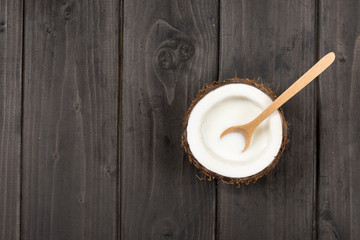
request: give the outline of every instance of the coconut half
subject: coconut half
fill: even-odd
[[[244,183],[249,183],[255,181],[266,174],[275,167],[284,149],[287,142],[287,124],[281,109],[277,110],[261,123],[255,131],[248,149],[244,152],[242,152],[245,142],[243,136],[237,133],[232,133],[227,135],[220,139],[220,134],[226,129],[232,126],[241,125],[249,122],[261,113],[276,98],[272,91],[254,80],[234,78],[219,82],[214,82],[202,89],[193,101],[186,114],[183,124],[182,144],[190,160],[209,180],[215,178],[227,183],[237,184]]]

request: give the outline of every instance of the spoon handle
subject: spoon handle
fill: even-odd
[[[302,76],[294,83],[263,111],[259,116],[252,121],[252,125],[256,128],[260,123],[276,110],[280,107],[302,89],[318,76],[326,69],[332,64],[335,59],[335,54],[332,52],[330,52],[321,59],[311,68]]]

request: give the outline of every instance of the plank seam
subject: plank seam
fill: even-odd
[[[117,196],[116,207],[117,211],[116,224],[117,222],[116,231],[116,239],[121,240],[121,208],[122,204],[121,183],[121,164],[122,142],[122,102],[122,66],[123,60],[122,62],[123,40],[123,25],[124,13],[123,8],[124,4],[124,0],[119,0],[119,20],[118,24],[119,30],[118,53],[118,62],[119,60],[118,67],[118,107],[117,132],[118,136],[117,153],[117,175],[118,173],[117,182]]]
[[[220,60],[221,34],[221,28],[220,30],[221,22],[221,2],[222,1],[218,0],[218,29],[217,53],[217,78],[219,81],[220,77]],[[218,180],[215,180],[215,201],[214,226],[214,239],[218,240],[219,239],[218,226],[218,205],[219,199],[218,200],[219,193],[218,195],[219,188],[219,184]]]
[[[313,169],[313,220],[313,234],[312,239],[318,239],[318,222],[317,224],[318,217],[319,195],[319,166],[320,150],[319,152],[320,146],[320,113],[321,109],[320,98],[320,88],[319,77],[316,78],[315,84],[314,103],[315,109],[314,114],[315,122],[315,126],[314,133],[315,137],[313,153],[313,162],[314,160]],[[318,61],[320,56],[320,51],[319,53],[320,45],[320,0],[315,0],[315,57],[315,61]]]
[[[20,92],[21,98],[21,104],[20,108],[21,114],[20,140],[20,164],[19,169],[20,173],[19,180],[19,202],[19,232],[17,238],[21,240],[22,238],[22,217],[23,191],[22,193],[23,185],[23,157],[24,135],[24,130],[23,132],[24,126],[24,97],[25,81],[24,77],[25,67],[25,0],[20,0],[20,5],[22,8],[22,25],[21,29],[22,33],[22,37],[21,52],[22,50],[21,59],[21,90],[20,88],[21,94]]]

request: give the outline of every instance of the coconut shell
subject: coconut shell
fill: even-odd
[[[203,176],[198,179],[204,179],[211,180],[216,179],[229,184],[237,184],[239,187],[242,182],[248,184],[252,182],[256,182],[260,178],[267,174],[275,167],[279,160],[283,152],[288,141],[288,125],[284,117],[283,111],[280,107],[278,110],[280,114],[282,121],[283,131],[283,135],[282,144],[275,158],[266,168],[259,172],[253,175],[247,177],[241,178],[233,178],[222,175],[209,170],[200,163],[197,160],[192,153],[189,146],[187,139],[187,128],[189,117],[195,105],[207,94],[217,88],[227,84],[232,84],[236,83],[247,84],[253,86],[257,88],[269,96],[273,100],[277,99],[273,91],[257,80],[246,79],[242,79],[235,77],[235,78],[224,80],[226,81],[216,81],[206,85],[199,92],[192,102],[186,113],[185,117],[183,121],[183,128],[181,140],[182,145],[185,151],[188,156],[190,162],[200,171]]]

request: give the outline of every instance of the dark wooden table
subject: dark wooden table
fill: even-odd
[[[200,1],[150,0],[0,0],[0,239],[62,240],[95,239],[200,239],[260,239],[330,239],[358,240],[360,234],[360,0],[272,0],[204,0]],[[280,93],[329,50],[337,54],[336,63],[317,80],[284,106],[285,116],[290,125],[290,142],[275,170],[253,184],[238,187],[215,181],[200,181],[197,177],[198,172],[188,161],[180,144],[182,118],[191,101],[204,84],[234,76],[258,78]],[[170,54],[168,48],[178,48],[180,56]]]

